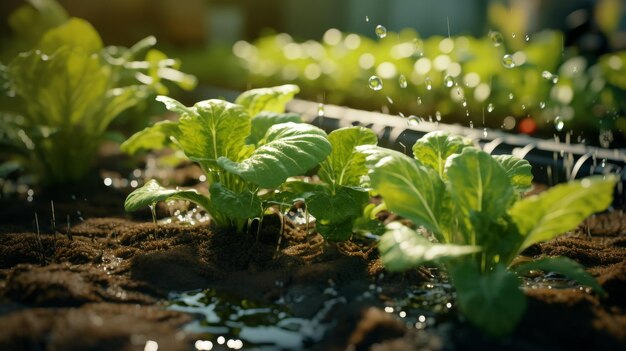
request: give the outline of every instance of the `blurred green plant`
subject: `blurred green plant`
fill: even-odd
[[[413,30],[404,30],[398,33],[387,32],[384,37],[375,39],[330,29],[325,34],[322,41],[297,42],[284,33],[263,37],[252,43],[241,41],[234,44],[233,51],[249,72],[248,81],[253,85],[266,85],[284,82],[295,82],[302,87],[303,97],[323,102],[387,111],[405,116],[416,115],[417,119],[505,129],[530,134],[540,132],[546,135],[572,130],[575,137],[587,130],[624,130],[626,105],[624,90],[623,71],[626,66],[623,52],[607,55],[594,62],[576,54],[576,48],[563,48],[563,35],[555,31],[544,31],[531,36],[520,33],[507,35],[494,31],[481,38],[465,36],[420,38]],[[381,85],[369,86],[373,76],[373,83],[380,81]],[[593,144],[597,140],[585,140]]]
[[[31,50],[20,53],[7,64],[0,64],[0,143],[1,147],[0,156],[5,160],[18,160],[44,184],[56,184],[80,181],[92,165],[100,145],[106,136],[107,126],[122,112],[155,94],[169,92],[162,81],[167,80],[187,89],[195,87],[195,78],[178,70],[179,63],[157,50],[150,48],[157,42],[154,37],[145,38],[130,48],[111,46],[105,48],[97,31],[86,21],[76,18],[69,19],[58,26],[53,26],[66,15],[59,10],[46,25],[36,23],[32,32],[18,32],[18,37],[24,36],[25,41],[15,40],[23,45],[32,41],[35,36],[49,24],[52,28],[45,31]],[[20,8],[11,18],[13,23],[20,23],[15,29],[28,28],[27,23],[42,16],[37,11]],[[40,0],[31,3],[53,6],[53,2]]]

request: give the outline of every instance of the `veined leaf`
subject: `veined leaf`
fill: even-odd
[[[178,101],[167,96],[160,95],[156,97],[156,101],[162,102],[169,111],[174,112],[178,114],[182,117],[195,115],[194,109],[187,107]]]
[[[66,47],[82,50],[85,55],[99,52],[103,47],[101,38],[98,33],[89,22],[79,18],[72,18],[63,24],[48,31],[42,36],[37,48],[42,52],[49,55],[55,53],[59,48]]]
[[[533,261],[522,263],[514,267],[513,270],[518,274],[523,275],[532,270],[540,270],[562,274],[579,283],[590,287],[600,294],[605,295],[606,293],[594,278],[584,270],[584,267],[575,261],[566,257],[549,257]]]
[[[472,145],[470,140],[441,131],[434,131],[426,134],[415,143],[412,149],[415,157],[423,164],[437,171],[440,177],[444,179],[444,170],[447,158],[454,154],[461,153],[464,148]]]
[[[321,163],[318,173],[322,181],[331,184],[343,186],[361,186],[361,177],[367,174],[367,169],[365,166],[365,155],[356,151],[356,147],[362,145],[375,145],[378,140],[374,132],[369,129],[362,127],[349,127],[336,130],[328,134],[328,139],[332,147],[332,151],[326,160]]]
[[[273,126],[268,131],[264,139],[260,142],[260,146],[246,159],[239,163],[232,161],[226,157],[219,157],[218,162],[219,166],[231,173],[236,174],[248,182],[258,185],[263,188],[276,188],[290,176],[301,175],[316,165],[330,154],[331,148],[324,131],[311,125],[288,122]]]
[[[526,298],[519,288],[519,279],[513,274],[507,271],[503,265],[497,265],[492,271],[482,275],[474,262],[467,262],[462,264],[455,264],[450,271],[452,280],[457,292],[457,299],[461,312],[473,323],[493,336],[501,336],[513,331],[526,310]]]
[[[301,123],[302,121],[300,115],[296,114],[288,114],[269,112],[261,112],[252,119],[251,131],[246,140],[246,144],[258,144],[265,135],[271,126],[282,123],[292,122],[297,123]]]
[[[319,222],[316,222],[315,227],[317,232],[324,237],[325,240],[338,242],[345,241],[350,239],[353,233],[353,225],[354,219],[347,219],[342,222],[325,225]]]
[[[543,193],[525,198],[517,202],[510,208],[509,213],[517,225],[521,234],[526,237],[519,251],[535,243],[548,240],[575,228],[580,222],[593,213],[605,210],[612,202],[613,189],[617,181],[616,176],[594,176],[577,181],[573,181],[568,183],[555,186]]]
[[[523,193],[531,189],[533,177],[532,172],[532,167],[528,161],[511,155],[499,155],[493,157],[505,171],[510,180],[512,187],[519,193]]]
[[[472,148],[465,148],[462,153],[451,156],[448,160],[445,171],[447,175],[449,191],[453,200],[458,204],[458,208],[465,216],[469,216],[471,211],[480,212],[498,218],[504,213],[514,197],[513,189],[503,168],[488,153]]]
[[[136,153],[141,150],[157,150],[174,145],[171,138],[176,138],[178,135],[178,122],[165,120],[156,123],[152,126],[146,128],[136,133],[120,145],[120,150],[131,155]]]
[[[225,214],[229,218],[240,220],[244,220],[252,218],[261,217],[263,208],[261,201],[255,194],[249,191],[245,191],[241,193],[234,192],[226,188],[221,183],[213,183],[210,188],[211,199],[212,203],[219,207],[219,211]]]
[[[234,103],[244,106],[250,116],[255,116],[262,111],[269,112],[284,113],[286,104],[300,91],[298,85],[289,84],[268,88],[262,88],[249,90],[239,95]]]
[[[349,218],[355,218],[361,215],[363,208],[370,195],[365,191],[361,191],[345,187],[341,187],[333,194],[329,191],[318,191],[307,197],[306,202],[308,210],[320,223],[325,224],[339,223],[344,221]]]
[[[164,201],[170,199],[189,200],[207,209],[210,209],[209,199],[205,196],[193,189],[187,190],[181,190],[167,189],[159,185],[157,181],[153,180],[150,180],[140,188],[136,189],[126,198],[124,206],[126,211],[130,212],[138,210],[146,207],[151,206],[160,201]]]
[[[178,140],[187,157],[200,163],[204,169],[216,167],[217,160],[222,157],[238,160],[238,156],[245,144],[245,138],[249,134],[251,125],[250,118],[243,107],[221,100],[214,99],[198,102],[190,109],[192,113],[183,115],[179,122],[179,136]],[[171,108],[184,111],[179,105]]]
[[[360,146],[358,150],[366,155],[366,166],[369,170],[370,183],[372,188],[383,197],[388,209],[411,220],[417,225],[421,225],[435,233],[443,233],[439,218],[445,191],[445,186],[435,171],[422,165],[418,161],[398,152],[374,146]]]
[[[433,243],[417,232],[397,222],[393,222],[387,225],[387,229],[385,233],[381,238],[378,246],[382,260],[386,268],[390,271],[401,271],[419,266],[421,264],[438,260],[452,258],[478,252],[482,249],[477,246],[470,246]]]

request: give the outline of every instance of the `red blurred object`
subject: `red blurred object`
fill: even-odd
[[[518,127],[519,132],[525,134],[531,135],[534,134],[537,130],[537,125],[535,121],[530,117],[526,117],[519,122]]]

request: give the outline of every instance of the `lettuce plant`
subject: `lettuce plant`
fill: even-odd
[[[566,258],[547,258],[514,265],[514,258],[526,248],[536,243],[548,240],[576,227],[587,216],[605,209],[610,205],[616,179],[611,176],[592,177],[556,186],[540,194],[522,198],[522,194],[531,187],[532,176],[529,162],[509,155],[492,156],[474,147],[463,138],[433,131],[417,141],[413,148],[415,159],[391,150],[370,146],[359,148],[365,154],[372,188],[382,195],[388,208],[427,230],[435,238],[434,243],[414,230],[397,223],[390,224],[380,240],[379,248],[383,262],[389,271],[400,271],[428,262],[437,262],[445,265],[457,290],[459,308],[470,321],[492,334],[501,335],[513,330],[525,310],[525,297],[519,288],[519,279],[515,273],[521,274],[529,270],[545,270],[561,273],[602,293],[600,286],[578,263]]]
[[[316,166],[330,154],[331,146],[324,131],[314,126],[298,123],[299,117],[284,113],[285,105],[300,89],[294,85],[285,85],[272,88],[255,89],[242,93],[234,103],[216,99],[202,101],[189,108],[175,100],[164,96],[156,97],[170,110],[180,115],[179,121],[162,121],[134,135],[122,144],[122,149],[130,153],[143,149],[155,149],[171,146],[182,150],[188,159],[198,163],[206,175],[210,193],[205,195],[195,190],[165,189],[152,180],[129,195],[125,203],[125,210],[131,211],[169,199],[186,199],[206,208],[216,226],[234,227],[241,231],[249,219],[262,216],[264,206],[259,194],[260,189],[277,189],[291,176],[301,175]]]
[[[360,219],[360,226],[379,222],[373,221],[368,221],[364,214],[364,210],[369,198],[369,193],[364,183],[367,173],[365,165],[365,155],[356,150],[357,146],[368,145],[375,145],[378,141],[376,135],[369,129],[362,127],[347,127],[333,131],[327,136],[332,148],[332,152],[320,165],[317,174],[321,181],[317,183],[307,183],[296,181],[287,183],[285,188],[300,195],[305,201],[307,210],[316,220],[316,230],[329,241],[344,241],[351,237],[356,221]]]
[[[177,71],[177,63],[156,50],[147,50],[156,43],[154,37],[148,37],[130,48],[114,47],[104,47],[99,34],[87,21],[72,17],[66,22],[45,32],[32,50],[19,54],[6,66],[0,64],[0,114],[2,154],[8,154],[7,158],[18,158],[38,176],[41,182],[49,184],[67,183],[80,180],[90,168],[109,125],[121,112],[137,104],[158,91],[163,92],[162,78],[174,81],[184,87],[191,88],[195,83],[194,78]]]

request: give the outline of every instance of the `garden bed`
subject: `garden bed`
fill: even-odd
[[[531,350],[620,349],[626,345],[626,220],[620,210],[588,219],[572,233],[525,250],[526,256],[549,255],[567,256],[585,265],[609,294],[601,299],[587,290],[557,276],[540,276],[526,280],[524,291],[529,298],[529,308],[513,335],[500,339],[489,338],[458,316],[452,290],[437,269],[420,269],[401,274],[386,274],[372,243],[366,240],[328,245],[318,234],[307,234],[306,228],[289,225],[277,249],[280,221],[277,215],[266,217],[258,236],[211,229],[207,224],[152,224],[149,212],[140,213],[134,222],[121,215],[122,193],[102,185],[87,201],[72,199],[71,194],[40,195],[32,202],[19,200],[1,205],[0,274],[1,315],[0,350],[156,350],[150,340],[157,342],[160,350],[189,350],[206,348],[210,340],[215,350],[240,348],[265,350],[298,349],[328,350],[495,349]],[[193,165],[176,170],[182,180],[197,171]],[[52,234],[50,200],[54,200],[56,229]],[[170,215],[163,204],[156,213],[159,218]],[[33,213],[37,212],[41,235],[36,233]],[[71,217],[68,236],[66,223],[59,218]],[[85,221],[78,220],[77,210]]]

